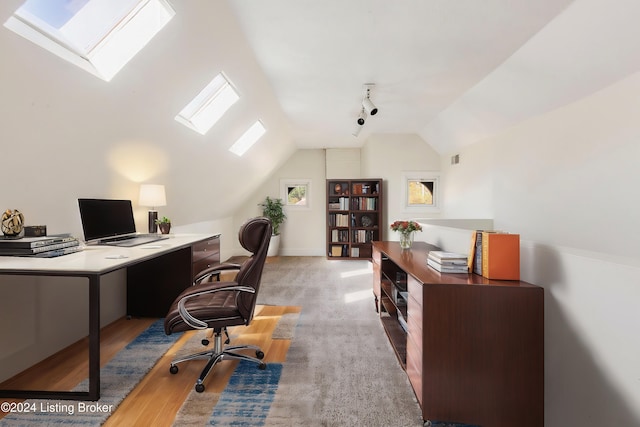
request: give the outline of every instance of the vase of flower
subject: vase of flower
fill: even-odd
[[[413,241],[413,232],[402,232],[404,233],[400,233],[400,237],[399,242],[401,249],[410,249],[412,245]]]
[[[414,231],[422,231],[422,228],[420,224],[414,221],[396,221],[391,224],[390,228],[394,231],[399,232],[400,236],[399,242],[402,250],[406,250],[411,248],[413,242],[414,236]]]

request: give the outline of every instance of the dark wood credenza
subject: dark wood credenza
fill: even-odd
[[[401,250],[398,242],[373,242],[373,288],[376,306],[385,330],[402,366],[406,371],[421,408],[423,419],[475,424],[484,427],[540,427],[544,425],[544,289],[522,281],[504,281],[490,280],[474,274],[441,274],[427,265],[428,251],[440,249],[422,242],[415,242],[410,250]]]

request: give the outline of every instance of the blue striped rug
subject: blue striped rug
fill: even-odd
[[[255,363],[242,360],[238,364],[226,387],[220,396],[219,400],[214,409],[209,420],[209,425],[218,426],[263,426],[276,392],[282,371],[282,363],[269,363],[265,370],[258,369]]]
[[[152,368],[182,334],[175,334],[168,336],[164,334],[163,318],[154,323],[118,353],[100,370],[101,398],[96,402],[83,402],[68,400],[39,400],[33,399],[24,402],[35,411],[27,413],[11,413],[0,420],[0,426],[18,426],[22,427],[63,425],[68,426],[98,426],[104,423],[114,410]],[[88,379],[78,385],[74,390],[88,390]]]

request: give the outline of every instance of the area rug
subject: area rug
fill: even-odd
[[[202,393],[191,391],[175,418],[173,426],[180,427],[197,427],[206,425],[225,426],[263,426],[278,387],[283,367],[282,363],[268,362],[265,370],[258,369],[255,363],[240,360],[235,368],[224,389],[221,393],[210,392],[206,390]],[[296,312],[280,315],[271,335],[271,340],[289,340],[293,337],[300,313]],[[202,334],[192,336],[179,353],[187,354],[198,351]],[[232,343],[236,337],[232,334],[231,338]]]
[[[155,364],[177,340],[181,335],[165,335],[162,319],[155,322],[118,353],[100,370],[101,396],[97,402],[82,402],[70,400],[48,400],[32,399],[25,401],[22,407],[34,408],[35,411],[9,414],[0,420],[0,426],[50,426],[54,425],[75,426],[97,426],[103,424],[124,399],[152,368]],[[88,390],[88,379],[79,384],[73,390]]]
[[[371,263],[365,260],[329,260],[324,257],[280,257],[279,262],[266,263],[258,303],[262,304],[302,306],[302,311],[289,348],[277,391],[263,426],[358,427],[383,426],[422,427],[423,422],[420,409],[406,374],[398,362],[376,312],[372,289],[373,275]]]

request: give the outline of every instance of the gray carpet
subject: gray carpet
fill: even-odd
[[[302,306],[302,312],[283,368],[279,386],[265,422],[267,426],[423,426],[421,412],[406,375],[399,364],[378,318],[373,301],[371,264],[367,261],[331,261],[321,257],[281,257],[266,265],[258,298],[258,304]]]

